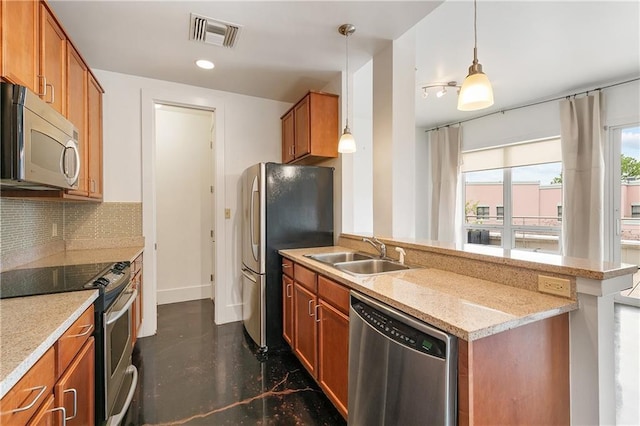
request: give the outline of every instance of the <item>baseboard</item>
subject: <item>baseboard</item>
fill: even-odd
[[[209,298],[211,298],[212,293],[211,288],[211,284],[204,284],[204,285],[185,287],[162,290],[157,290],[157,304],[160,305]]]

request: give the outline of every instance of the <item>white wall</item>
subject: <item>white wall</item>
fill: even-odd
[[[202,102],[216,104],[224,114],[216,113],[216,120],[223,116],[223,123],[216,123],[225,130],[217,136],[216,144],[221,144],[224,174],[222,188],[216,188],[224,193],[223,205],[217,205],[215,213],[217,217],[227,208],[231,208],[231,219],[223,221],[223,230],[217,229],[217,238],[225,241],[225,251],[215,256],[223,256],[224,271],[216,265],[216,322],[220,323],[241,320],[240,243],[240,215],[239,178],[243,170],[250,165],[262,161],[281,161],[281,127],[280,116],[292,105],[285,103],[169,82],[99,70],[94,70],[105,91],[104,100],[104,163],[105,201],[142,201],[143,186],[151,183],[142,181],[142,134],[146,131],[142,125],[141,92],[161,92],[181,100],[187,95],[196,104]],[[145,302],[145,319],[143,325],[143,335],[155,334],[155,300],[150,297]],[[145,253],[145,295],[155,293],[155,274],[146,272],[155,265],[148,261]],[[145,241],[154,238],[145,231]],[[218,295],[218,287],[225,290]]]

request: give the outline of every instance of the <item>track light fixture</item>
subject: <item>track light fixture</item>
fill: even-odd
[[[447,93],[447,89],[453,88],[457,88],[459,92],[461,86],[455,81],[451,81],[447,82],[437,82],[431,83],[421,86],[422,92],[422,96],[425,100],[429,94],[429,90],[435,88],[441,89],[436,92],[436,96],[439,98],[443,97]]]

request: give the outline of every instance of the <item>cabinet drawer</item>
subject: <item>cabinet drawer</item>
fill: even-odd
[[[282,268],[283,274],[287,275],[288,277],[293,278],[294,272],[293,265],[293,261],[290,261],[292,260],[286,258],[282,258]]]
[[[55,350],[52,346],[22,378],[0,401],[0,424],[7,425],[15,425],[26,424],[29,419],[33,416],[45,400],[52,394],[55,381]]]
[[[56,343],[58,352],[57,362],[57,377],[60,377],[64,372],[78,352],[94,331],[94,308],[92,304],[67,330]]]
[[[322,276],[318,276],[318,296],[332,305],[343,313],[348,315],[349,309],[349,289],[346,287]]]
[[[295,281],[315,293],[317,290],[317,277],[316,273],[298,264],[294,264],[294,277]]]

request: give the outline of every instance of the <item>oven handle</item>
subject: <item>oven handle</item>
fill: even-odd
[[[112,415],[107,421],[106,426],[119,426],[121,422],[126,414],[132,400],[134,392],[136,389],[138,378],[138,372],[135,366],[130,365],[126,368],[125,374],[132,374],[132,382],[130,387],[128,391],[126,399],[122,409],[119,413]]]
[[[107,326],[112,324],[115,322],[126,313],[134,302],[138,294],[138,290],[134,289],[130,294],[129,298],[123,308],[117,311],[108,314],[106,324]]]

